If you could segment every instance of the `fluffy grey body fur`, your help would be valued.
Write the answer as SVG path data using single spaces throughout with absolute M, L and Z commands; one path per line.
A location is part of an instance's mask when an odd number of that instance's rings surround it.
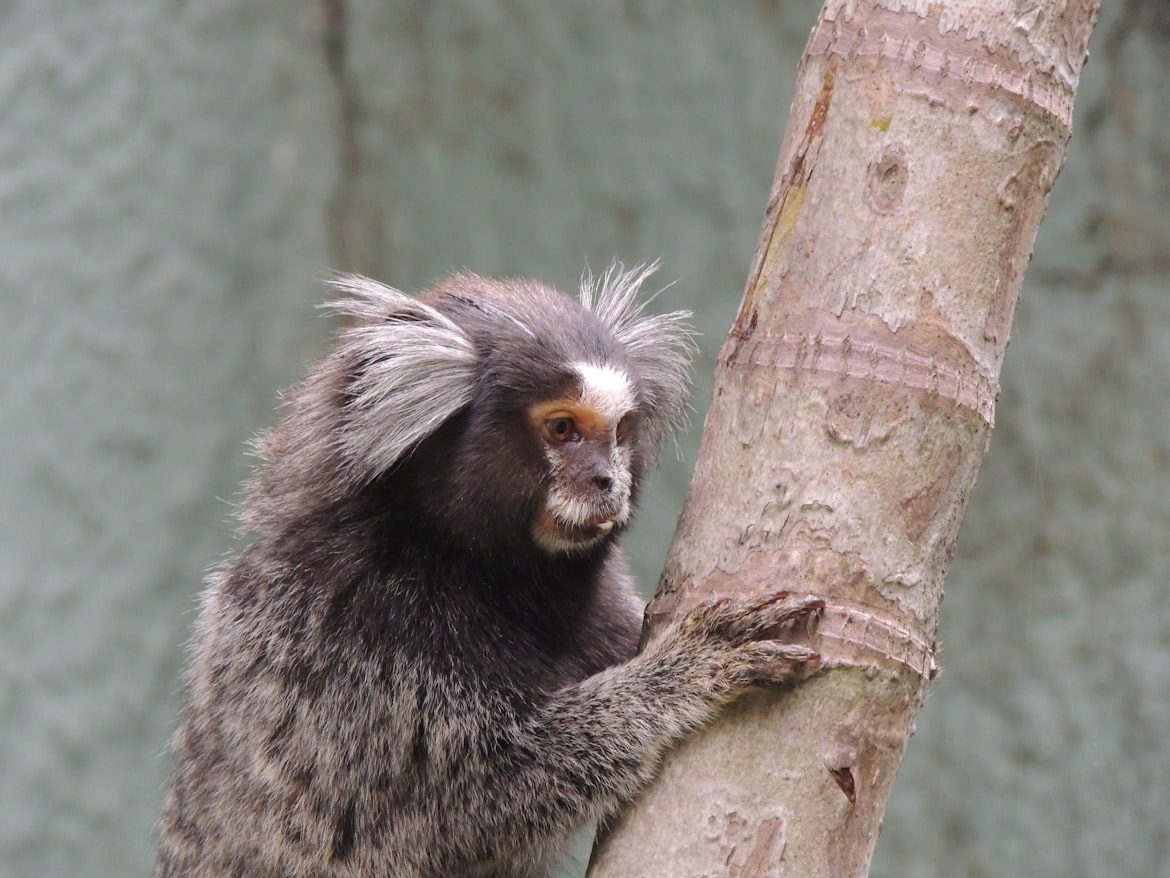
M 334 282 L 349 297 L 336 307 L 353 319 L 334 350 L 291 395 L 281 424 L 257 444 L 263 460 L 241 506 L 241 523 L 255 538 L 210 578 L 193 635 L 183 718 L 172 745 L 177 765 L 162 817 L 157 876 L 274 878 L 544 876 L 573 831 L 609 814 L 649 781 L 665 749 L 750 685 L 786 681 L 813 652 L 769 638 L 770 628 L 817 613 L 817 601 L 714 602 L 700 607 L 637 652 L 642 612 L 617 544 L 647 467 L 685 412 L 692 343 L 682 315 L 646 316 L 636 295 L 650 268 L 586 279 L 579 303 L 535 282 L 456 275 L 416 299 L 353 275 Z

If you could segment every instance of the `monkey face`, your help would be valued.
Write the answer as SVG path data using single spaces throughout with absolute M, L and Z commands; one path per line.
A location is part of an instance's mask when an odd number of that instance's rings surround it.
M 630 377 L 614 366 L 577 363 L 573 368 L 579 379 L 566 396 L 532 405 L 528 412 L 531 428 L 537 432 L 549 469 L 548 488 L 531 530 L 537 545 L 551 553 L 565 553 L 583 550 L 598 543 L 628 521 L 631 513 L 631 493 L 634 481 L 634 435 L 637 425 L 636 395 Z
M 290 395 L 284 420 L 254 446 L 262 460 L 241 513 L 246 528 L 272 531 L 318 511 L 333 515 L 370 490 L 372 510 L 399 509 L 411 530 L 485 556 L 516 558 L 529 551 L 558 557 L 603 548 L 630 520 L 643 474 L 686 414 L 691 360 L 696 351 L 685 312 L 647 315 L 638 291 L 655 266 L 625 271 L 616 265 L 599 278 L 585 276 L 578 301 L 538 282 L 519 279 L 493 280 L 466 273 L 454 275 L 416 298 L 357 275 L 337 276 L 332 285 L 347 296 L 332 306 L 350 320 L 333 352 Z

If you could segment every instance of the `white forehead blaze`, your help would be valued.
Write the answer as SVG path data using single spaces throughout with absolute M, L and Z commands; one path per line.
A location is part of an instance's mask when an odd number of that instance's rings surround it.
M 626 373 L 611 366 L 576 363 L 574 367 L 582 381 L 580 401 L 613 425 L 634 408 L 636 402 L 632 383 Z

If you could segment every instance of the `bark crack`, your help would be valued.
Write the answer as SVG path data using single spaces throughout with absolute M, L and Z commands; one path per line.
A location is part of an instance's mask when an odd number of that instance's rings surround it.
M 778 338 L 763 336 L 750 345 L 746 353 L 740 352 L 739 363 L 775 372 L 783 370 L 803 374 L 819 374 L 835 380 L 859 379 L 918 390 L 951 401 L 978 414 L 988 426 L 993 426 L 998 386 L 984 377 L 960 343 L 934 333 L 918 332 L 919 338 L 910 338 L 911 333 L 880 332 L 873 321 L 860 322 L 854 331 L 818 315 L 810 315 L 810 323 L 803 327 L 795 317 L 788 322 L 793 331 L 786 331 Z
M 839 603 L 824 607 L 817 629 L 818 647 L 822 654 L 822 666 L 871 666 L 875 659 L 885 659 L 895 662 L 927 680 L 934 679 L 939 669 L 936 660 L 936 645 L 893 620 L 857 606 Z

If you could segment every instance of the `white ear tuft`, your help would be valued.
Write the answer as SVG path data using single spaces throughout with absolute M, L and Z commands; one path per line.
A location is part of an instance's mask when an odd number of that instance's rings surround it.
M 305 514 L 341 499 L 384 473 L 471 401 L 477 355 L 473 343 L 456 324 L 433 308 L 401 292 L 358 275 L 338 275 L 329 282 L 349 297 L 325 306 L 354 320 L 340 335 L 339 345 L 290 393 L 280 424 L 256 440 L 253 447 L 263 461 L 256 470 L 238 514 L 245 528 L 275 527 L 295 514 Z
M 354 297 L 331 303 L 330 308 L 358 319 L 359 323 L 344 331 L 337 356 L 348 365 L 349 375 L 341 434 L 341 451 L 352 467 L 374 477 L 386 471 L 431 433 L 471 401 L 477 357 L 473 343 L 455 323 L 429 306 L 401 292 L 358 275 L 340 275 L 331 281 L 333 287 Z

